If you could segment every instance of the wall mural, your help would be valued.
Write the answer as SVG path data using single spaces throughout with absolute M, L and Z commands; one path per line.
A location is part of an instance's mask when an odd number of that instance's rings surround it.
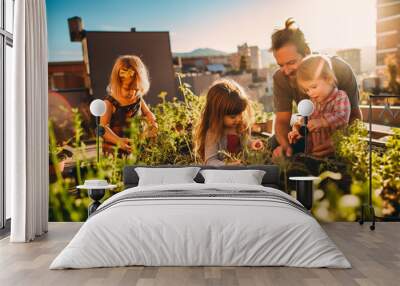
M 290 18 L 268 36 L 269 51 L 243 43 L 237 46 L 237 50 L 229 53 L 207 48 L 197 49 L 190 53 L 172 53 L 170 36 L 173 31 L 110 31 L 86 30 L 81 17 L 70 15 L 60 20 L 53 19 L 60 7 L 53 1 L 47 1 L 50 50 L 52 54 L 52 42 L 58 39 L 50 25 L 60 22 L 69 29 L 68 44 L 82 51 L 82 56 L 72 60 L 49 59 L 50 221 L 86 221 L 88 207 L 91 202 L 86 190 L 76 188 L 89 179 L 104 179 L 118 187 L 106 192 L 105 198 L 123 190 L 122 170 L 125 165 L 251 165 L 277 164 L 281 167 L 281 191 L 293 193 L 296 185 L 288 177 L 310 175 L 318 177 L 314 182 L 314 199 L 312 214 L 320 221 L 355 221 L 359 215 L 362 204 L 367 203 L 369 186 L 368 95 L 372 92 L 376 94 L 398 94 L 397 58 L 389 55 L 386 60 L 387 82 L 378 77 L 364 77 L 361 87 L 356 82 L 360 80 L 352 57 L 344 53 L 333 56 L 312 53 L 302 29 Z M 371 119 L 373 124 L 372 175 L 372 201 L 378 217 L 400 217 L 400 135 L 399 98 L 383 98 L 374 99 Z

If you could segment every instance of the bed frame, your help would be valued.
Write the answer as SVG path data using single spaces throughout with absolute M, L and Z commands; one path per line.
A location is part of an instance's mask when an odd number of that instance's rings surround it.
M 219 167 L 207 166 L 199 166 L 202 170 L 207 169 L 233 170 L 245 170 L 254 169 L 267 171 L 263 178 L 262 183 L 263 186 L 275 188 L 280 190 L 280 171 L 278 165 L 250 165 L 248 166 L 223 166 Z M 135 187 L 138 185 L 139 178 L 135 170 L 136 167 L 142 167 L 155 168 L 159 167 L 172 168 L 181 168 L 186 166 L 168 165 L 151 166 L 135 165 L 130 166 L 125 166 L 123 170 L 123 177 L 124 189 Z M 204 179 L 200 173 L 193 179 L 198 183 L 204 183 Z

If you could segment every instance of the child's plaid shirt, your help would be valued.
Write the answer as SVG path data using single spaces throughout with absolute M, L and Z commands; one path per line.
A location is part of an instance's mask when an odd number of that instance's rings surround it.
M 349 99 L 347 95 L 344 91 L 335 88 L 331 94 L 322 102 L 317 102 L 313 101 L 315 108 L 313 113 L 309 118 L 309 120 L 316 119 L 325 119 L 329 127 L 324 127 L 318 130 L 309 133 L 307 151 L 312 153 L 313 149 L 317 146 L 325 143 L 330 140 L 332 135 L 335 131 L 348 125 L 350 116 L 351 109 L 351 105 Z

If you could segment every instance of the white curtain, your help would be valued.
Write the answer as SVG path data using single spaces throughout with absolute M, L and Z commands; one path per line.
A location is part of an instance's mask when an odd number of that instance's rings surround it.
M 47 42 L 47 30 L 45 0 L 19 0 L 15 2 L 14 35 L 14 47 L 13 94 L 6 99 L 6 164 L 7 168 L 6 175 L 6 187 L 11 189 L 11 231 L 10 242 L 26 242 L 30 241 L 46 232 L 48 228 L 48 196 L 49 192 L 48 167 L 48 71 Z

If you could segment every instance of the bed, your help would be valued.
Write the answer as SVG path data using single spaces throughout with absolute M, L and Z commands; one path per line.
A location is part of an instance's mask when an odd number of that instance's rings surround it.
M 192 183 L 138 185 L 139 179 L 135 166 L 125 167 L 123 174 L 125 190 L 106 200 L 84 224 L 72 240 L 52 262 L 49 269 L 112 267 L 138 265 L 151 266 L 273 266 L 351 268 L 350 263 L 327 235 L 320 225 L 296 199 L 279 190 L 279 169 L 276 165 L 264 166 L 234 167 L 217 167 L 222 170 L 239 170 L 242 174 L 246 170 L 264 170 L 260 185 L 249 184 L 204 182 L 203 175 L 199 172 Z M 215 167 L 201 167 L 202 171 L 216 169 Z

